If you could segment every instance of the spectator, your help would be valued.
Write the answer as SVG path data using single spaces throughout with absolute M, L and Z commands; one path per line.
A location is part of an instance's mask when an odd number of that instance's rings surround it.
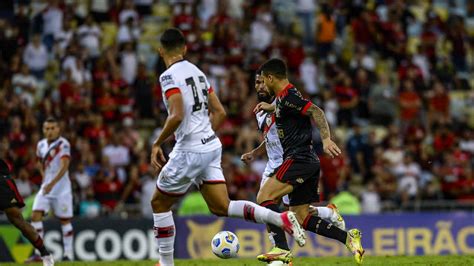
M 263 51 L 268 48 L 272 40 L 273 32 L 273 23 L 272 25 L 273 19 L 271 13 L 270 13 L 262 8 L 258 14 L 257 12 L 257 19 L 251 24 L 250 28 L 250 43 L 252 48 L 258 51 Z
M 407 123 L 415 119 L 420 113 L 422 105 L 421 99 L 417 92 L 415 91 L 413 83 L 411 80 L 404 80 L 403 83 L 402 89 L 399 96 L 399 100 L 401 109 L 401 120 L 403 125 L 406 129 Z
M 96 200 L 94 198 L 94 190 L 90 188 L 89 187 L 86 191 L 86 195 L 85 200 L 81 201 L 79 208 L 79 215 L 82 217 L 91 218 L 95 218 L 99 216 L 101 212 L 101 207 L 100 203 Z
M 410 201 L 414 200 L 418 193 L 418 185 L 421 173 L 420 166 L 415 162 L 412 154 L 405 154 L 402 164 L 399 164 L 393 168 L 394 173 L 398 178 L 398 194 L 401 200 L 402 205 L 407 205 Z
M 135 80 L 137 73 L 138 64 L 138 60 L 136 52 L 134 51 L 132 43 L 128 42 L 124 44 L 124 49 L 120 56 L 121 58 L 121 71 L 122 77 L 127 83 L 128 84 L 132 84 Z
M 136 10 L 134 5 L 133 0 L 125 0 L 123 3 L 123 8 L 121 12 L 119 14 L 119 22 L 121 25 L 126 24 L 128 24 L 131 19 L 131 24 L 135 26 L 138 25 L 139 20 L 139 16 Z
M 92 15 L 88 15 L 85 19 L 85 23 L 77 29 L 77 33 L 81 46 L 85 48 L 90 58 L 95 59 L 100 55 L 101 37 L 102 33 L 98 25 L 96 24 Z
M 114 134 L 110 143 L 106 146 L 104 148 L 102 151 L 102 155 L 106 157 L 112 167 L 120 167 L 127 166 L 130 162 L 130 150 L 119 142 L 120 138 L 118 134 Z
M 32 107 L 35 101 L 34 97 L 37 92 L 38 88 L 38 82 L 34 76 L 29 73 L 28 65 L 24 64 L 21 67 L 21 72 L 13 75 L 12 81 L 12 85 L 14 88 L 16 94 L 19 95 L 22 100 L 27 103 L 28 107 Z
M 330 8 L 326 3 L 322 7 L 322 14 L 318 17 L 317 26 L 317 31 L 316 36 L 318 51 L 319 56 L 324 60 L 330 51 L 331 52 L 333 48 L 332 47 L 334 41 L 336 37 L 336 24 L 335 19 Z
M 140 37 L 140 30 L 136 25 L 135 27 L 134 21 L 132 17 L 129 17 L 127 21 L 120 26 L 117 36 L 117 42 L 120 44 L 131 42 L 133 43 L 137 41 Z
M 144 118 L 152 118 L 154 113 L 153 108 L 154 108 L 153 103 L 153 86 L 152 82 L 150 78 L 147 74 L 146 66 L 141 63 L 138 66 L 138 71 L 136 80 L 133 87 L 135 88 L 134 92 L 134 97 L 136 105 L 136 109 L 138 109 L 139 117 Z
M 362 213 L 369 214 L 376 214 L 380 213 L 382 208 L 381 204 L 381 200 L 379 195 L 376 190 L 375 185 L 372 181 L 367 185 L 367 189 L 364 190 L 361 194 L 361 201 Z
M 448 123 L 450 119 L 449 108 L 450 104 L 450 100 L 449 95 L 446 91 L 443 84 L 440 82 L 436 82 L 433 84 L 433 88 L 429 96 L 428 122 L 430 128 L 433 123 L 437 120 L 438 123 Z
M 375 124 L 387 126 L 392 123 L 396 115 L 396 108 L 397 108 L 395 96 L 395 91 L 386 73 L 380 73 L 378 77 L 378 81 L 372 88 L 369 93 L 368 105 L 372 121 Z
M 314 41 L 313 34 L 315 31 L 314 23 L 315 19 L 315 15 L 317 6 L 314 0 L 298 0 L 296 4 L 296 9 L 299 20 L 300 19 L 303 26 L 303 30 L 304 34 L 303 39 L 303 43 L 305 47 L 310 47 L 314 45 Z M 323 7 L 323 14 L 328 7 L 325 4 Z M 319 25 L 316 27 L 319 29 Z
M 319 82 L 318 77 L 318 69 L 313 59 L 310 55 L 306 55 L 305 59 L 299 67 L 299 71 L 301 78 L 303 82 L 305 91 L 311 96 L 315 96 L 316 95 L 320 92 L 318 82 Z
M 41 81 L 44 77 L 45 70 L 48 64 L 48 54 L 46 46 L 41 43 L 41 37 L 39 34 L 35 34 L 32 39 L 32 41 L 26 47 L 23 54 L 23 60 L 30 70 L 31 74 Z
M 54 44 L 54 37 L 55 33 L 60 32 L 63 27 L 63 19 L 64 15 L 62 10 L 60 9 L 58 0 L 49 0 L 49 3 L 47 7 L 43 12 L 42 16 L 43 22 L 43 33 L 44 43 L 50 52 Z
M 357 106 L 359 102 L 358 95 L 356 91 L 352 86 L 352 79 L 348 76 L 343 76 L 341 83 L 335 86 L 335 91 L 336 97 L 338 101 L 339 108 L 337 116 L 337 119 L 340 125 L 347 126 L 352 126 L 354 121 L 354 114 Z
M 72 28 L 73 21 L 69 20 L 64 22 L 62 30 L 59 31 L 54 33 L 54 39 L 55 47 L 54 51 L 56 55 L 60 58 L 61 58 L 65 55 L 67 47 L 68 47 L 71 42 L 73 38 L 74 32 Z
M 33 194 L 33 185 L 29 179 L 28 172 L 26 169 L 21 169 L 19 173 L 19 177 L 15 179 L 15 181 L 19 194 L 24 198 L 26 198 Z

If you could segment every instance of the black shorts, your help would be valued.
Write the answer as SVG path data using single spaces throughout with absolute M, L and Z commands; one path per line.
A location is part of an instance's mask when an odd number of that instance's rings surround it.
M 12 179 L 8 178 L 4 178 L 0 175 L 0 210 L 2 211 L 9 208 L 14 207 L 16 207 L 21 208 L 25 206 L 23 199 L 19 193 L 15 183 Z
M 289 195 L 290 206 L 296 206 L 320 201 L 319 200 L 318 186 L 320 171 L 320 163 L 318 162 L 297 161 L 292 159 L 286 159 L 278 169 L 275 175 L 276 179 L 282 182 L 293 185 L 293 191 Z

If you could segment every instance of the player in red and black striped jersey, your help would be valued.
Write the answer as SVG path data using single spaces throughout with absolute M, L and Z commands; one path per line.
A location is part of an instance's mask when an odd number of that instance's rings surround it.
M 20 208 L 24 207 L 25 205 L 21 196 L 18 191 L 15 183 L 10 174 L 10 168 L 4 160 L 0 159 L 0 211 L 4 212 L 11 223 L 20 230 L 25 237 L 31 242 L 34 247 L 40 251 L 41 256 L 43 263 L 43 265 L 48 266 L 54 265 L 54 261 L 52 257 L 45 247 L 42 239 L 31 225 L 23 219 Z
M 258 104 L 254 111 L 258 112 L 262 110 L 269 112 L 275 112 L 277 130 L 283 149 L 283 162 L 274 176 L 268 179 L 260 190 L 257 199 L 258 203 L 273 210 L 279 207 L 273 202 L 288 194 L 290 203 L 290 210 L 296 213 L 298 221 L 306 230 L 337 240 L 346 245 L 353 254 L 357 263 L 362 263 L 364 251 L 361 244 L 361 234 L 359 230 L 353 228 L 347 232 L 316 216 L 310 215 L 309 210 L 310 204 L 319 200 L 318 185 L 320 170 L 319 160 L 312 144 L 312 128 L 311 119 L 315 122 L 319 130 L 322 139 L 324 152 L 333 157 L 342 154 L 338 146 L 332 141 L 328 124 L 324 112 L 310 101 L 304 98 L 301 94 L 289 81 L 287 77 L 287 68 L 285 62 L 279 59 L 270 59 L 261 66 L 259 74 L 263 77 L 264 84 L 276 97 L 276 104 L 274 105 L 262 102 Z M 262 254 L 259 259 L 269 261 L 280 258 L 279 254 Z

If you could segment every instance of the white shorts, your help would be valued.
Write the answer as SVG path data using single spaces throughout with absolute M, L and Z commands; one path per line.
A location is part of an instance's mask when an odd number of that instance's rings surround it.
M 268 176 L 264 173 L 262 176 L 260 186 L 260 188 L 262 188 L 264 183 L 271 177 Z M 282 198 L 283 204 L 289 206 L 289 199 L 288 195 L 284 195 Z
M 221 159 L 222 149 L 220 148 L 213 151 L 203 153 L 184 151 L 173 151 L 170 153 L 169 160 L 163 168 L 158 177 L 157 184 L 157 189 L 164 194 L 172 196 L 180 196 L 185 194 L 192 184 L 199 186 L 204 183 L 211 184 L 222 183 L 226 183 L 221 166 Z
M 43 211 L 46 215 L 52 207 L 55 216 L 61 219 L 69 219 L 73 217 L 73 199 L 72 192 L 68 193 L 63 193 L 59 195 L 43 195 L 42 190 L 40 190 L 37 194 L 34 201 L 33 206 L 33 211 Z

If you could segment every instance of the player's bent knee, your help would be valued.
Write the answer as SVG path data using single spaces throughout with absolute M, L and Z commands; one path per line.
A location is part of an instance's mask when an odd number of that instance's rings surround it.
M 212 211 L 210 212 L 217 216 L 222 217 L 228 216 L 228 213 L 229 201 L 228 201 L 209 206 L 209 210 Z

